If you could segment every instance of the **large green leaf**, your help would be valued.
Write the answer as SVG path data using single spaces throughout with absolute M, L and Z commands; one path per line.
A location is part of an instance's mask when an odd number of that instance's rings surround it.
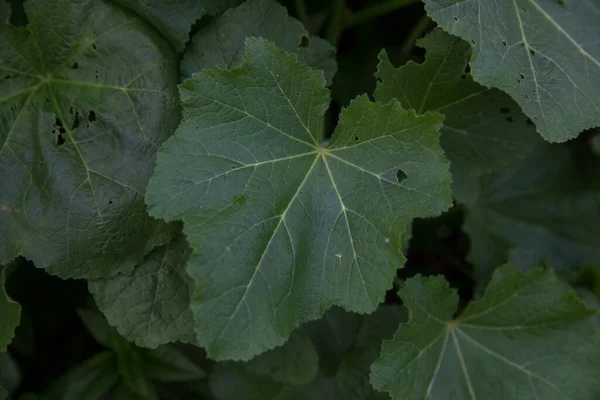
M 417 44 L 427 50 L 425 63 L 421 64 L 410 62 L 396 70 L 384 51 L 379 55 L 380 62 L 376 76 L 379 80 L 375 93 L 376 100 L 387 102 L 396 97 L 405 108 L 415 109 L 419 114 L 428 111 L 438 111 L 445 115 L 441 139 L 442 146 L 451 162 L 451 170 L 453 177 L 453 196 L 460 202 L 473 203 L 479 194 L 481 176 L 485 173 L 504 166 L 523 157 L 532 150 L 536 132 L 526 123 L 527 119 L 518 106 L 509 96 L 495 89 L 488 89 L 475 82 L 465 71 L 471 52 L 470 45 L 461 39 L 436 29 Z
M 483 85 L 497 87 L 511 95 L 534 122 L 544 138 L 554 142 L 562 142 L 577 136 L 580 131 L 600 124 L 600 48 L 597 44 L 600 39 L 600 4 L 594 0 L 515 0 L 493 1 L 469 0 L 424 0 L 428 15 L 449 32 L 463 37 L 473 44 L 474 52 L 471 64 L 474 78 Z
M 294 54 L 285 53 L 263 39 L 248 38 L 245 62 L 240 68 L 229 71 L 214 68 L 195 75 L 181 86 L 185 120 L 176 133 L 160 151 L 158 165 L 146 193 L 151 214 L 168 220 L 183 220 L 186 236 L 193 250 L 187 269 L 197 288 L 192 303 L 199 343 L 216 359 L 246 359 L 285 342 L 291 331 L 301 323 L 318 317 L 333 304 L 358 312 L 373 312 L 390 287 L 397 268 L 403 266 L 402 239 L 412 218 L 436 215 L 450 206 L 450 173 L 439 143 L 440 114 L 419 115 L 404 110 L 396 103 L 381 105 L 361 96 L 342 112 L 339 125 L 328 145 L 323 144 L 323 116 L 329 101 L 323 73 L 299 63 Z
M 8 297 L 5 288 L 5 277 L 6 267 L 0 266 L 0 343 L 0 352 L 6 351 L 7 347 L 11 342 L 14 335 L 14 331 L 19 324 L 21 309 L 20 305 Z
M 524 274 L 508 265 L 498 268 L 484 296 L 480 301 L 472 302 L 457 319 L 453 319 L 459 300 L 455 290 L 451 290 L 443 277 L 415 278 L 408 280 L 399 293 L 411 312 L 411 320 L 397 331 L 393 340 L 383 344 L 380 357 L 372 366 L 371 381 L 376 388 L 387 391 L 393 399 L 479 399 L 494 400 L 534 398 L 548 400 L 571 399 L 590 400 L 599 398 L 600 344 L 590 319 L 594 312 L 579 301 L 572 290 L 558 280 L 551 270 L 537 269 Z
M 377 358 L 382 340 L 391 338 L 398 324 L 406 320 L 406 314 L 401 306 L 380 306 L 373 314 L 363 316 L 345 312 L 338 308 L 330 309 L 322 319 L 308 324 L 300 330 L 301 334 L 294 333 L 289 341 L 281 348 L 275 349 L 257 357 L 245 365 L 241 363 L 220 363 L 210 378 L 210 385 L 213 393 L 217 400 L 307 400 L 329 399 L 334 400 L 382 400 L 389 397 L 385 394 L 374 390 L 368 381 L 369 365 Z M 301 365 L 292 358 L 278 359 L 277 355 L 303 351 L 314 352 L 315 347 L 318 351 L 319 365 L 315 365 L 311 362 Z M 303 367 L 311 371 L 316 367 L 315 373 L 308 382 L 301 382 L 296 379 L 280 380 L 267 371 L 271 369 L 277 371 L 284 370 L 304 379 L 307 375 Z
M 214 15 L 222 12 L 228 8 L 239 4 L 242 0 L 111 0 L 114 2 L 133 10 L 152 24 L 166 37 L 170 40 L 172 44 L 177 51 L 183 51 L 185 47 L 185 43 L 189 40 L 189 34 L 192 26 L 196 20 L 207 14 Z
M 64 277 L 93 278 L 131 270 L 155 245 L 166 241 L 165 225 L 147 216 L 143 196 L 158 147 L 174 130 L 180 118 L 176 86 L 178 76 L 176 59 L 169 44 L 138 18 L 116 6 L 101 1 L 31 0 L 25 3 L 30 24 L 28 29 L 1 24 L 0 32 L 0 158 L 0 263 L 22 255 L 49 272 Z
M 182 77 L 186 78 L 201 70 L 217 66 L 228 69 L 240 66 L 242 62 L 245 38 L 252 36 L 262 37 L 275 43 L 280 49 L 297 53 L 299 60 L 314 68 L 323 69 L 329 85 L 332 80 L 337 68 L 335 57 L 335 49 L 326 40 L 316 37 L 310 37 L 300 21 L 288 16 L 287 9 L 273 0 L 249 0 L 236 8 L 229 10 L 213 20 L 205 27 L 195 34 L 191 43 L 185 51 L 181 66 Z M 308 45 L 300 47 L 304 39 L 308 41 Z
M 587 265 L 597 265 L 600 258 L 600 209 L 596 206 L 600 200 L 600 192 L 592 187 L 576 164 L 573 155 L 566 146 L 548 144 L 539 139 L 536 149 L 524 159 L 510 166 L 486 176 L 483 182 L 481 195 L 477 202 L 466 211 L 465 229 L 471 240 L 471 251 L 468 259 L 475 265 L 478 281 L 488 281 L 495 266 L 508 261 L 522 268 L 532 268 L 544 261 L 556 269 L 572 269 Z
M 110 278 L 89 281 L 89 289 L 94 295 L 97 305 L 112 325 L 116 326 L 120 334 L 140 346 L 153 347 L 174 341 L 193 342 L 195 338 L 192 314 L 189 307 L 190 303 L 191 281 L 184 270 L 190 252 L 185 237 L 181 235 L 167 244 L 152 251 L 140 265 L 129 275 L 120 274 Z

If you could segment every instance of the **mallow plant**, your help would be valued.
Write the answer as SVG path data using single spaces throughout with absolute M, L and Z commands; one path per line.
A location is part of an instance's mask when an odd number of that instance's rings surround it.
M 498 399 L 591 400 L 600 398 L 600 327 L 597 315 L 600 287 L 600 5 L 597 0 L 333 0 L 326 2 L 307 0 L 0 0 L 0 391 L 0 399 L 180 399 L 249 400 L 322 399 L 465 400 Z

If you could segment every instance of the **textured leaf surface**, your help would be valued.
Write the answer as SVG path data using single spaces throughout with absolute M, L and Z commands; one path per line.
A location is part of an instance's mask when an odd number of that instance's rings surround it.
M 139 346 L 153 347 L 174 341 L 193 342 L 195 338 L 192 314 L 190 308 L 191 279 L 186 274 L 185 267 L 189 254 L 189 249 L 185 238 L 181 235 L 164 246 L 156 248 L 146 258 L 143 263 L 137 266 L 131 275 L 120 274 L 110 278 L 89 281 L 89 289 L 94 295 L 97 305 L 112 325 L 117 327 L 119 333 Z
M 143 196 L 158 147 L 174 130 L 180 118 L 176 89 L 177 69 L 174 55 L 168 43 L 130 12 L 124 12 L 120 7 L 100 1 L 32 0 L 25 3 L 30 23 L 29 30 L 2 24 L 0 37 L 0 172 L 0 262 L 6 262 L 21 254 L 52 273 L 64 277 L 93 278 L 131 270 L 155 244 L 166 241 L 164 225 L 147 216 Z
M 296 325 L 318 317 L 333 304 L 358 312 L 372 312 L 383 299 L 396 271 L 405 262 L 400 249 L 411 218 L 437 215 L 451 204 L 448 165 L 439 146 L 440 114 L 416 115 L 394 104 L 382 105 L 361 97 L 341 113 L 340 123 L 329 143 L 322 147 L 323 118 L 329 99 L 322 73 L 297 62 L 295 55 L 283 52 L 263 39 L 249 38 L 244 65 L 229 72 L 216 68 L 195 75 L 181 86 L 185 119 L 173 138 L 161 149 L 155 174 L 148 187 L 147 199 L 152 215 L 169 220 L 184 220 L 186 237 L 194 251 L 187 266 L 197 288 L 192 303 L 199 343 L 216 359 L 246 359 L 283 343 Z
M 242 0 L 111 0 L 114 2 L 133 10 L 152 24 L 166 37 L 170 40 L 174 47 L 178 51 L 183 51 L 185 47 L 185 43 L 189 40 L 189 34 L 192 26 L 196 20 L 207 14 L 214 15 L 222 12 L 228 8 L 239 4 Z
M 312 377 L 311 381 L 305 383 L 277 380 L 265 372 L 266 365 L 282 369 L 286 363 L 290 365 L 286 369 L 290 370 L 299 365 L 290 357 L 283 362 L 274 356 L 282 352 L 299 351 L 306 346 L 299 346 L 299 342 L 288 341 L 281 349 L 275 349 L 257 357 L 247 364 L 235 363 L 221 364 L 210 378 L 211 389 L 217 400 L 237 399 L 242 400 L 293 400 L 298 399 L 367 400 L 382 400 L 390 397 L 385 394 L 374 390 L 368 380 L 369 366 L 377 357 L 383 339 L 390 339 L 399 322 L 407 320 L 405 310 L 399 307 L 381 306 L 372 314 L 364 316 L 345 312 L 338 308 L 328 311 L 322 319 L 311 323 L 300 329 L 301 335 L 293 334 L 292 338 L 307 334 L 312 342 L 311 347 L 318 350 L 319 358 L 318 375 Z M 257 362 L 261 365 L 260 369 L 255 368 Z
M 291 52 L 296 52 L 300 61 L 314 68 L 323 70 L 329 85 L 336 71 L 335 50 L 326 40 L 316 37 L 310 37 L 300 21 L 288 16 L 287 9 L 273 0 L 249 0 L 238 7 L 227 11 L 209 23 L 206 27 L 195 34 L 190 45 L 186 50 L 181 65 L 182 77 L 189 78 L 193 73 L 217 66 L 228 69 L 240 66 L 242 62 L 245 38 L 252 36 L 264 38 L 275 43 L 280 49 Z M 304 39 L 310 43 L 305 47 L 300 47 Z
M 443 277 L 417 278 L 410 279 L 399 293 L 411 312 L 411 320 L 396 332 L 393 340 L 383 344 L 380 357 L 372 366 L 371 381 L 375 387 L 388 392 L 394 400 L 405 399 L 510 399 L 535 398 L 548 400 L 559 399 L 596 399 L 600 394 L 597 379 L 600 369 L 600 347 L 589 317 L 595 314 L 578 300 L 573 291 L 560 282 L 550 270 L 538 269 L 522 274 L 509 264 L 497 270 L 481 301 L 471 302 L 457 319 L 453 320 L 459 300 L 455 290 L 451 290 Z
M 393 67 L 384 51 L 379 55 L 380 61 L 376 75 L 379 81 L 374 95 L 378 101 L 387 102 L 395 98 L 406 108 L 415 109 L 419 114 L 428 111 L 436 111 L 445 114 L 441 140 L 442 147 L 450 160 L 453 179 L 453 196 L 460 202 L 473 203 L 479 194 L 481 175 L 494 169 L 500 168 L 523 157 L 531 152 L 536 133 L 533 128 L 526 123 L 527 119 L 518 106 L 509 96 L 495 89 L 488 89 L 475 82 L 465 71 L 471 52 L 470 44 L 437 28 L 417 44 L 427 50 L 425 63 L 421 64 L 411 62 L 397 69 Z
M 0 351 L 6 351 L 7 347 L 11 342 L 14 335 L 14 331 L 19 324 L 21 308 L 19 304 L 10 299 L 7 294 L 5 288 L 5 277 L 6 267 L 0 267 L 0 343 Z
M 471 42 L 475 48 L 471 64 L 474 78 L 483 85 L 497 87 L 511 95 L 534 122 L 544 138 L 554 142 L 562 142 L 577 136 L 581 130 L 600 125 L 600 28 L 600 4 L 595 0 L 566 1 L 548 0 L 516 0 L 494 1 L 468 0 L 424 0 L 428 15 L 440 24 L 442 28 Z
M 600 210 L 597 205 L 600 200 L 600 191 L 592 188 L 583 171 L 579 170 L 572 154 L 567 147 L 548 144 L 539 139 L 535 150 L 524 159 L 504 169 L 486 176 L 478 202 L 468 209 L 465 228 L 471 239 L 470 261 L 475 265 L 478 280 L 488 281 L 494 267 L 508 261 L 522 268 L 532 268 L 544 261 L 556 269 L 573 269 L 587 265 L 596 265 L 600 257 Z

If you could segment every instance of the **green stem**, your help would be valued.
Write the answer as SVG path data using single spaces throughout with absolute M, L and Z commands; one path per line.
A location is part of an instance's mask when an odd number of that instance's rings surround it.
M 414 26 L 405 40 L 402 45 L 400 52 L 400 56 L 402 60 L 402 63 L 406 62 L 410 57 L 410 53 L 411 53 L 417 39 L 419 39 L 423 34 L 429 27 L 431 23 L 431 19 L 425 14 Z
M 347 14 L 347 9 L 345 4 L 345 0 L 333 0 L 332 2 L 331 15 L 327 33 L 326 38 L 332 45 L 336 46 L 339 40 L 341 33 L 345 27 L 345 18 Z
M 389 0 L 389 1 L 369 7 L 350 15 L 345 22 L 344 30 L 363 23 L 367 21 L 389 13 L 401 8 L 420 2 L 422 0 Z
M 294 5 L 296 13 L 300 21 L 301 21 L 307 30 L 309 27 L 309 18 L 308 14 L 304 0 L 294 0 Z

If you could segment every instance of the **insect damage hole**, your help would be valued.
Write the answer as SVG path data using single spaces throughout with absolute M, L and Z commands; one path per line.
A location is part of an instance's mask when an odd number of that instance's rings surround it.
M 406 180 L 408 177 L 406 173 L 400 169 L 398 169 L 396 173 L 396 177 L 399 184 L 402 184 L 404 180 Z
M 66 131 L 61 120 L 57 117 L 55 117 L 54 130 L 53 128 L 52 133 L 57 135 L 56 144 L 58 146 L 62 146 L 65 142 L 64 133 L 65 135 Z

